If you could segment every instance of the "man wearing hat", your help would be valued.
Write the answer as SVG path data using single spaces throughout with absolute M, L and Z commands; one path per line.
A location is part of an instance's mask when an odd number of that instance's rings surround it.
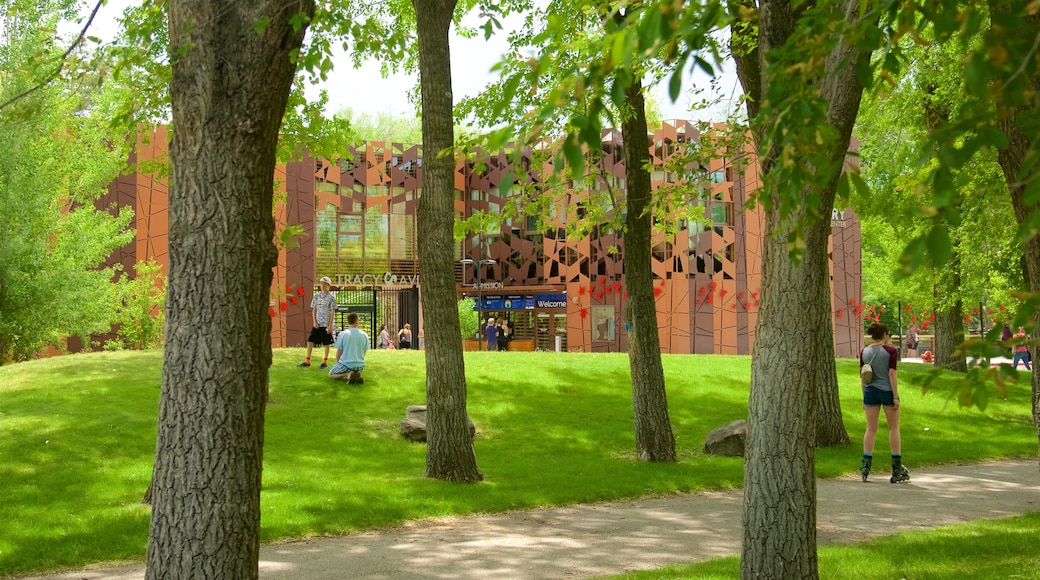
M 498 336 L 499 330 L 495 323 L 495 318 L 491 317 L 487 320 L 485 331 L 487 342 L 487 351 L 498 351 Z
M 308 339 L 306 360 L 297 366 L 304 367 L 310 367 L 312 350 L 315 345 L 324 345 L 324 358 L 320 368 L 324 369 L 328 367 L 328 358 L 333 339 L 332 333 L 334 326 L 334 320 L 337 304 L 334 296 L 330 291 L 331 279 L 323 276 L 320 280 L 321 291 L 315 294 L 312 300 L 311 306 L 313 326 Z

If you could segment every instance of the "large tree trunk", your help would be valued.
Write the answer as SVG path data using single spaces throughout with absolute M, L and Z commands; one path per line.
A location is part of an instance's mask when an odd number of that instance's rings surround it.
M 626 230 L 624 235 L 626 280 L 631 308 L 632 327 L 628 334 L 637 456 L 640 461 L 676 461 L 674 437 L 670 423 L 664 378 L 652 270 L 651 239 L 652 220 L 651 205 L 651 178 L 646 169 L 649 159 L 645 106 L 641 83 L 638 77 L 626 91 L 626 102 L 633 109 L 623 122 L 622 131 L 626 160 Z
M 169 25 L 173 66 L 170 88 L 175 132 L 170 148 L 172 179 L 169 198 L 169 281 L 166 309 L 165 345 L 147 572 L 147 578 L 257 578 L 258 564 L 263 428 L 271 356 L 268 306 L 273 267 L 277 259 L 272 211 L 276 143 L 295 66 L 289 55 L 302 44 L 304 29 L 289 24 L 294 15 L 314 13 L 312 0 L 232 2 L 225 0 L 171 0 Z
M 413 0 L 416 17 L 420 56 L 423 146 L 423 190 L 418 210 L 419 260 L 423 277 L 422 306 L 426 332 L 427 410 L 427 459 L 426 476 L 453 482 L 477 482 L 484 478 L 478 468 L 467 418 L 467 393 L 454 274 L 454 164 L 453 103 L 448 32 L 456 4 L 456 0 Z
M 1012 75 L 1022 74 L 1033 89 L 1031 105 L 1005 108 L 999 125 L 1008 140 L 1008 146 L 998 150 L 998 161 L 1009 187 L 1017 222 L 1021 224 L 1040 209 L 1040 204 L 1028 201 L 1029 197 L 1035 200 L 1040 180 L 1040 168 L 1033 162 L 1027 166 L 1028 155 L 1037 146 L 1035 133 L 1027 133 L 1023 129 L 1023 123 L 1028 119 L 1035 123 L 1040 111 L 1037 104 L 1040 91 L 1040 66 L 1035 61 L 1035 51 L 1025 53 L 1034 57 L 1023 63 L 1021 69 L 1013 69 Z M 1040 294 L 1040 238 L 1035 233 L 1027 241 L 1023 250 L 1023 274 L 1031 292 Z M 1032 376 L 1032 413 L 1038 439 L 1038 460 L 1040 460 L 1040 372 L 1033 371 Z M 1026 2 L 1019 0 L 1012 2 L 990 2 L 992 11 L 1013 11 L 1023 15 Z M 1040 29 L 1040 14 L 1034 10 L 1031 14 L 1022 17 L 1025 22 L 1032 24 L 1032 30 Z M 1031 333 L 1033 339 L 1040 335 L 1040 309 L 1034 315 L 1034 327 Z M 1030 347 L 1030 355 L 1038 350 L 1034 347 Z M 1033 41 L 1027 37 L 1023 39 L 1028 43 Z M 1000 34 L 999 30 L 989 34 Z
M 765 185 L 763 197 L 768 202 L 762 276 L 762 305 L 756 329 L 749 406 L 749 425 L 746 449 L 741 574 L 743 578 L 818 578 L 816 539 L 815 437 L 820 425 L 817 417 L 818 395 L 823 387 L 821 361 L 834 353 L 832 331 L 822 315 L 805 317 L 804 312 L 830 312 L 827 254 L 831 214 L 841 168 L 863 91 L 855 76 L 856 63 L 870 56 L 840 40 L 807 82 L 819 86 L 819 95 L 827 105 L 826 121 L 837 133 L 829 150 L 806 151 L 802 161 L 828 180 L 819 186 L 804 186 L 802 202 L 787 206 L 791 214 L 781 212 L 781 183 L 773 174 L 787 169 L 779 163 L 778 109 L 784 105 L 767 101 L 772 98 L 790 98 L 789 93 L 804 89 L 806 80 L 790 78 L 783 65 L 771 70 L 769 59 L 793 50 L 792 43 L 804 42 L 804 36 L 794 34 L 798 10 L 789 2 L 761 2 L 756 29 L 746 20 L 733 24 L 737 71 L 746 94 Z M 799 223 L 804 227 L 805 249 L 799 264 L 788 245 Z M 858 21 L 858 0 L 846 0 L 840 7 L 845 23 Z M 757 3 L 747 0 L 744 7 L 753 9 Z M 780 86 L 794 82 L 802 86 Z
M 832 312 L 831 308 L 815 310 L 815 314 L 821 319 L 817 323 L 822 330 L 815 337 L 819 343 L 816 347 L 821 354 L 817 361 L 818 385 L 817 398 L 816 447 L 831 447 L 849 445 L 850 438 L 844 425 L 839 394 L 835 357 Z M 830 302 L 830 279 L 828 275 L 823 282 L 826 301 Z
M 965 354 L 954 355 L 965 340 L 963 314 L 963 305 L 959 293 L 949 291 L 961 287 L 961 264 L 958 249 L 958 242 L 954 240 L 951 260 L 945 267 L 945 271 L 940 277 L 941 282 L 936 285 L 936 298 L 937 302 L 934 338 L 934 366 L 958 372 L 968 372 Z M 938 302 L 940 296 L 949 296 L 956 295 L 955 301 L 948 304 Z

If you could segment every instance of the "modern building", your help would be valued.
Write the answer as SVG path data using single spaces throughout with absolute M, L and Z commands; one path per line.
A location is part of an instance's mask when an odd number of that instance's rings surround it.
M 515 154 L 474 150 L 455 164 L 455 207 L 460 220 L 485 211 L 501 221 L 459 241 L 455 271 L 459 296 L 475 298 L 482 319 L 509 317 L 515 330 L 514 349 L 595 352 L 626 351 L 627 339 L 623 318 L 626 295 L 623 237 L 595 217 L 609 217 L 624 194 L 625 165 L 620 132 L 607 130 L 583 180 L 553 180 L 552 144 Z M 330 276 L 343 312 L 358 311 L 373 331 L 385 322 L 392 331 L 407 322 L 417 331 L 422 326 L 416 216 L 422 185 L 422 147 L 371 141 L 346 151 L 340 160 L 305 158 L 277 168 L 277 223 L 303 228 L 299 246 L 282 250 L 272 292 L 273 345 L 296 346 L 305 344 L 310 317 L 306 310 L 319 277 Z M 653 242 L 653 269 L 662 351 L 668 353 L 750 354 L 759 307 L 764 217 L 758 208 L 743 209 L 759 183 L 758 166 L 749 146 L 734 147 L 698 164 L 681 157 L 698 147 L 699 131 L 692 122 L 668 122 L 648 136 L 655 190 L 687 184 L 684 195 L 703 210 L 703 221 L 682 214 L 659 218 Z M 832 306 L 837 356 L 855 357 L 863 343 L 862 322 L 850 309 L 862 300 L 859 222 L 849 209 L 834 211 L 831 236 Z M 166 263 L 166 188 L 165 181 L 139 172 L 117 180 L 100 204 L 131 204 L 137 212 L 137 241 L 112 258 L 130 267 L 137 260 L 152 258 Z M 166 131 L 160 128 L 139 143 L 132 163 L 165 157 Z M 530 203 L 552 196 L 551 213 L 541 220 L 537 216 L 507 217 L 516 203 Z M 581 235 L 577 226 L 598 220 Z M 480 347 L 475 336 L 466 348 Z

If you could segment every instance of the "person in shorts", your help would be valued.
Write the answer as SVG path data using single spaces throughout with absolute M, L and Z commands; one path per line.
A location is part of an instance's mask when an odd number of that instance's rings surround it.
M 349 327 L 338 335 L 335 345 L 337 350 L 337 359 L 329 373 L 330 379 L 346 379 L 349 384 L 363 384 L 362 372 L 365 367 L 365 354 L 369 346 L 369 336 L 358 327 L 359 318 L 357 313 L 349 313 L 348 318 Z
M 881 410 L 884 409 L 889 432 L 892 472 L 891 483 L 909 480 L 908 470 L 902 465 L 900 429 L 899 424 L 900 399 L 898 393 L 897 372 L 898 350 L 889 344 L 890 338 L 889 328 L 884 324 L 874 322 L 867 331 L 873 342 L 864 348 L 860 355 L 860 365 L 870 365 L 872 372 L 872 380 L 863 386 L 863 401 L 867 425 L 863 443 L 863 456 L 860 471 L 863 481 L 866 482 L 872 465 L 872 458 Z
M 334 296 L 330 291 L 331 279 L 323 276 L 320 280 L 321 291 L 314 295 L 311 305 L 313 327 L 308 338 L 306 360 L 297 366 L 304 367 L 310 367 L 313 346 L 324 346 L 324 358 L 319 368 L 323 369 L 327 368 L 330 348 L 334 341 L 333 336 L 334 321 L 337 304 Z

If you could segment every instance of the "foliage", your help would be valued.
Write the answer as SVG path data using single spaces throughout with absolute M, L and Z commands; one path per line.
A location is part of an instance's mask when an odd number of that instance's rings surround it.
M 118 347 L 138 350 L 161 346 L 165 318 L 164 309 L 166 293 L 166 280 L 161 271 L 161 266 L 153 260 L 136 263 L 134 267 L 136 275 L 132 279 L 125 275 L 120 280 L 116 288 L 117 302 L 117 325 Z
M 303 349 L 275 350 L 266 423 L 262 532 L 265 541 L 378 528 L 420 518 L 484 513 L 710 489 L 731 489 L 741 485 L 743 460 L 706 455 L 701 447 L 708 431 L 746 414 L 751 361 L 747 356 L 663 355 L 679 461 L 673 465 L 634 462 L 629 366 L 626 354 L 466 352 L 469 415 L 477 426 L 476 451 L 490 483 L 459 487 L 422 477 L 426 448 L 403 440 L 396 427 L 406 406 L 425 400 L 424 351 L 369 351 L 363 387 L 332 382 L 324 372 L 297 368 Z M 0 503 L 0 576 L 106 561 L 143 558 L 150 510 L 138 502 L 149 482 L 153 465 L 162 354 L 154 351 L 97 353 L 47 359 L 0 367 L 0 480 L 4 481 L 4 501 Z M 1028 383 L 1010 384 L 1006 399 L 993 400 L 985 413 L 957 407 L 934 392 L 924 395 L 918 388 L 931 369 L 923 365 L 900 364 L 903 447 L 917 466 L 1035 455 L 1035 433 L 1028 416 Z M 856 361 L 840 360 L 838 364 L 845 421 L 852 433 L 864 432 Z M 816 467 L 821 478 L 851 473 L 860 464 L 858 447 L 819 449 Z M 938 377 L 939 392 L 948 390 L 956 375 L 944 372 Z M 329 496 L 332 489 L 350 489 L 349 495 Z M 878 439 L 878 453 L 886 453 L 887 440 Z
M 458 301 L 458 311 L 461 330 L 461 338 L 465 339 L 474 336 L 479 330 L 480 323 L 479 314 L 476 309 L 476 301 L 471 298 L 463 298 Z
M 46 344 L 58 345 L 66 335 L 86 336 L 109 329 L 114 310 L 114 267 L 102 267 L 110 252 L 133 239 L 129 228 L 133 213 L 128 207 L 115 214 L 95 209 L 94 204 L 125 163 L 126 148 L 110 142 L 106 121 L 113 113 L 113 93 L 89 90 L 92 100 L 82 97 L 90 78 L 75 79 L 66 85 L 45 85 L 0 112 L 0 134 L 5 135 L 0 155 L 0 361 L 26 358 Z M 43 75 L 50 74 L 58 49 L 50 32 L 60 19 L 68 16 L 69 2 L 5 3 L 4 35 L 0 49 L 0 101 L 38 85 Z

